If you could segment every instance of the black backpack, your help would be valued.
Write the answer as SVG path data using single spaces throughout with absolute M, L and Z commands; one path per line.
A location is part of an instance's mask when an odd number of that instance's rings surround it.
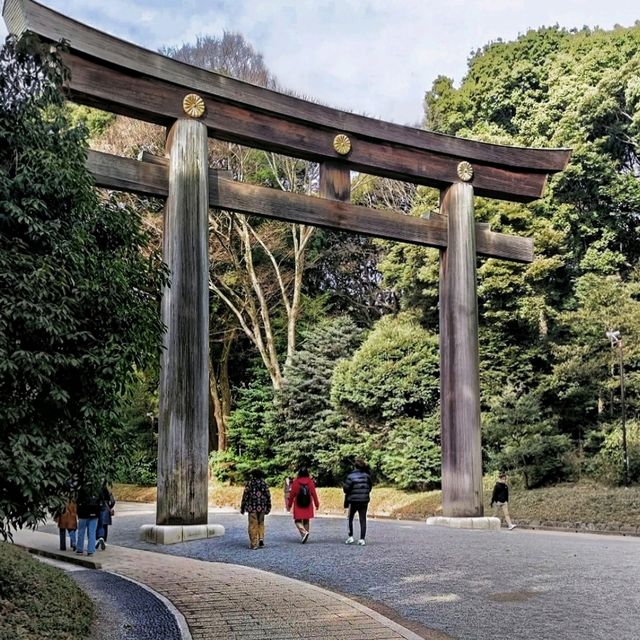
M 308 507 L 311 503 L 311 497 L 309 485 L 300 483 L 298 491 L 296 497 L 296 505 L 302 508 Z

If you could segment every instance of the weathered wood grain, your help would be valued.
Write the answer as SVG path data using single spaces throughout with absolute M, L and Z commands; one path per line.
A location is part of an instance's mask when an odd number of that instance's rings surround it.
M 284 120 L 272 114 L 253 112 L 241 106 L 226 103 L 203 93 L 206 111 L 202 119 L 212 137 L 319 162 L 336 161 L 352 170 L 404 180 L 440 188 L 459 180 L 457 169 L 460 158 L 418 149 L 394 145 L 352 135 L 352 152 L 346 157 L 339 156 L 332 147 L 336 130 L 305 123 Z M 166 125 L 183 116 L 182 103 L 185 93 L 184 88 L 159 80 L 136 77 L 129 72 L 107 68 L 96 62 L 69 55 L 64 57 L 72 70 L 70 97 L 77 102 Z M 478 195 L 528 202 L 541 196 L 548 177 L 543 173 L 479 163 L 474 165 L 474 189 Z
M 206 127 L 197 121 L 182 119 L 173 124 L 168 140 L 169 167 L 146 165 L 168 173 L 168 197 L 166 202 L 163 241 L 163 257 L 170 270 L 170 284 L 164 291 L 161 309 L 162 320 L 166 327 L 160 368 L 158 455 L 158 489 L 156 521 L 158 525 L 183 525 L 206 524 L 208 516 L 208 412 L 209 408 L 208 365 L 208 164 Z
M 456 183 L 441 194 L 441 212 L 448 218 L 448 244 L 446 250 L 441 251 L 440 282 L 440 364 L 443 515 L 456 517 L 483 516 L 482 487 L 482 467 L 479 388 L 478 317 L 476 275 L 476 254 L 473 212 L 473 188 L 468 184 Z
M 320 170 L 319 193 L 320 197 L 348 202 L 351 194 L 351 178 L 349 168 L 342 163 L 334 161 L 326 161 L 320 165 Z
M 441 188 L 457 180 L 455 168 L 460 160 L 470 160 L 475 167 L 474 188 L 477 194 L 512 200 L 527 201 L 540 197 L 545 185 L 546 173 L 564 169 L 571 151 L 564 149 L 528 149 L 482 143 L 401 126 L 336 110 L 235 80 L 181 63 L 115 38 L 74 21 L 30 0 L 7 0 L 3 11 L 9 30 L 17 34 L 28 28 L 49 40 L 68 39 L 72 53 L 66 59 L 72 71 L 71 90 L 76 101 L 166 125 L 181 115 L 181 100 L 186 93 L 195 91 L 208 99 L 207 124 L 210 136 L 319 161 L 338 157 L 329 143 L 337 132 L 347 132 L 354 142 L 353 150 L 346 160 L 353 170 L 413 181 Z
M 138 161 L 145 163 L 148 163 L 161 166 L 168 168 L 169 166 L 169 158 L 164 156 L 157 156 L 147 151 L 143 151 L 138 154 Z M 209 168 L 208 173 L 210 178 L 215 177 L 215 176 L 229 180 L 233 180 L 233 175 L 231 171 L 227 170 Z M 92 154 L 92 151 L 88 152 Z
M 570 153 L 569 149 L 545 149 L 523 148 L 491 144 L 444 135 L 395 124 L 338 110 L 227 77 L 179 62 L 94 29 L 30 0 L 5 0 L 3 15 L 9 31 L 18 34 L 28 29 L 51 41 L 67 40 L 72 51 L 104 61 L 110 65 L 131 69 L 138 75 L 161 78 L 178 85 L 217 96 L 225 101 L 242 103 L 253 110 L 274 112 L 285 118 L 307 122 L 389 142 L 456 156 L 472 161 L 477 160 L 548 172 L 560 171 L 565 167 Z
M 429 219 L 417 218 L 397 212 L 375 210 L 325 198 L 312 197 L 226 180 L 213 171 L 210 176 L 209 202 L 212 207 L 243 213 L 265 216 L 290 222 L 301 223 L 364 234 L 407 243 L 441 248 L 447 246 L 447 217 L 436 215 Z M 165 197 L 167 193 L 167 165 L 149 163 L 98 152 L 89 151 L 86 165 L 95 177 L 97 186 Z M 533 260 L 533 239 L 492 232 L 481 222 L 476 227 L 477 254 L 527 263 Z

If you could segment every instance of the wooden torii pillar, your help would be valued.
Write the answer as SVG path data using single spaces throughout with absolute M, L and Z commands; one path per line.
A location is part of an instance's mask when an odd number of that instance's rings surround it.
M 443 514 L 457 518 L 482 517 L 482 479 L 479 398 L 476 256 L 481 255 L 523 262 L 533 261 L 532 239 L 496 233 L 474 222 L 474 195 L 527 203 L 542 196 L 548 174 L 563 170 L 571 150 L 518 148 L 467 140 L 389 123 L 329 108 L 186 65 L 92 29 L 30 0 L 5 0 L 3 15 L 10 32 L 19 35 L 28 29 L 50 43 L 64 39 L 70 44 L 64 59 L 70 70 L 69 93 L 72 101 L 170 127 L 169 158 L 145 158 L 143 162 L 90 151 L 87 162 L 98 186 L 166 198 L 165 258 L 171 269 L 172 283 L 163 303 L 163 317 L 168 327 L 162 367 L 157 524 L 196 527 L 186 537 L 201 536 L 207 513 L 206 436 L 207 353 L 206 206 L 353 232 L 441 249 L 440 308 L 441 401 Z M 320 199 L 237 183 L 206 168 L 206 136 L 321 163 Z M 350 170 L 440 188 L 441 212 L 426 220 L 349 204 Z
M 209 417 L 208 352 L 209 345 L 208 248 L 208 141 L 206 127 L 197 120 L 179 118 L 170 129 L 167 141 L 169 176 L 168 196 L 165 207 L 163 242 L 163 257 L 170 270 L 170 285 L 164 290 L 160 317 L 167 328 L 164 338 L 160 369 L 158 455 L 158 486 L 163 488 L 157 496 L 157 525 L 206 525 L 208 518 L 208 439 Z

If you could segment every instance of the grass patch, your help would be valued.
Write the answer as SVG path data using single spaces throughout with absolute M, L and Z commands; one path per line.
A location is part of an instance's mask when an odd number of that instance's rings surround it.
M 575 524 L 604 523 L 619 525 L 640 526 L 640 486 L 612 488 L 586 481 L 578 483 L 570 483 L 528 491 L 517 487 L 510 489 L 510 512 L 515 521 L 523 524 L 533 522 L 550 522 Z M 440 515 L 442 511 L 441 491 L 419 492 L 408 492 L 388 487 L 374 487 L 369 511 L 372 516 L 412 519 L 423 519 L 431 515 Z M 243 487 L 209 484 L 209 502 L 210 506 L 239 508 Z M 115 485 L 114 490 L 117 500 L 154 502 L 157 489 L 130 485 Z M 320 488 L 318 492 L 321 505 L 320 513 L 343 513 L 343 493 L 341 488 Z M 489 504 L 495 478 L 487 476 L 484 480 L 485 515 L 493 514 Z M 271 488 L 273 510 L 281 510 L 285 507 L 282 487 Z
M 580 524 L 597 523 L 608 523 L 618 525 L 640 526 L 640 487 L 607 487 L 589 482 L 580 482 L 533 490 L 515 490 L 510 497 L 510 512 L 514 515 L 514 519 L 530 522 L 562 522 Z
M 41 563 L 25 551 L 9 543 L 3 542 L 0 546 L 0 640 L 79 640 L 88 638 L 94 616 L 94 608 L 90 599 L 75 582 L 61 571 L 51 566 Z

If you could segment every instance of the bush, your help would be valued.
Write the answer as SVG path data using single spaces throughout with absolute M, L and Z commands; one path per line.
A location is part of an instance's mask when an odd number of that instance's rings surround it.
M 435 413 L 423 420 L 408 418 L 399 420 L 394 424 L 381 457 L 381 469 L 385 477 L 389 479 L 394 485 L 404 490 L 417 490 L 422 491 L 439 488 L 441 476 L 441 459 L 439 414 Z
M 592 458 L 587 471 L 598 481 L 611 486 L 622 485 L 624 481 L 623 450 L 622 445 L 622 435 L 621 424 L 617 425 L 604 435 L 604 439 L 600 451 Z M 633 421 L 626 424 L 627 438 L 627 448 L 629 459 L 629 482 L 635 483 L 640 481 L 640 423 Z
M 525 391 L 512 385 L 507 385 L 500 396 L 492 399 L 492 411 L 486 417 L 483 425 L 490 470 L 502 470 L 519 473 L 524 481 L 525 488 L 529 489 L 555 483 L 565 479 L 570 473 L 569 453 L 571 449 L 571 443 L 568 436 L 559 432 L 553 420 L 545 415 L 539 396 L 535 392 Z
M 378 481 L 388 481 L 403 489 L 425 489 L 439 486 L 441 458 L 438 415 L 439 379 L 438 336 L 423 329 L 411 314 L 402 313 L 395 316 L 385 316 L 378 322 L 351 359 L 338 362 L 333 376 L 331 394 L 337 411 L 344 416 L 346 427 L 337 433 L 338 452 L 341 458 L 366 457 Z
M 24 551 L 8 543 L 0 543 L 0 640 L 74 640 L 88 637 L 94 617 L 94 610 L 92 602 L 73 580 L 59 570 L 39 562 Z

